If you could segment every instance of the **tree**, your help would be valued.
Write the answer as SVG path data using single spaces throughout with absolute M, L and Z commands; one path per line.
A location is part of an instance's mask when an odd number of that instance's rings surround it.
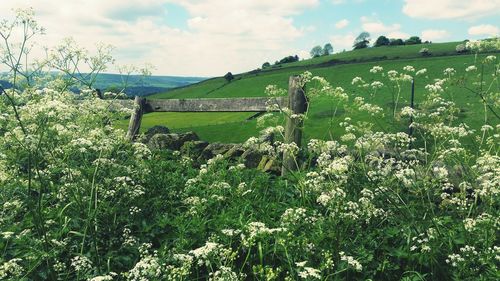
M 224 77 L 227 82 L 231 82 L 234 78 L 233 74 L 230 72 L 229 72 L 225 75 L 224 76 Z
M 355 40 L 353 44 L 353 48 L 354 50 L 359 49 L 367 48 L 370 41 L 370 34 L 367 32 L 361 32 Z
M 313 57 L 313 58 L 321 56 L 323 53 L 323 48 L 321 46 L 317 45 L 318 46 L 313 47 L 310 52 L 311 57 Z
M 416 36 L 413 36 L 411 37 L 405 41 L 405 44 L 408 45 L 420 44 L 422 43 L 422 39 L 421 41 L 420 37 Z
M 390 40 L 385 36 L 379 36 L 374 44 L 374 47 L 386 46 L 390 44 Z
M 329 43 L 328 43 L 324 45 L 323 50 L 323 55 L 329 55 L 333 54 L 333 46 Z
M 389 45 L 392 46 L 404 45 L 404 41 L 401 39 L 396 39 L 392 38 L 394 39 L 390 39 Z
M 289 56 L 285 57 L 279 61 L 276 61 L 275 65 L 281 64 L 295 62 L 299 60 L 299 57 L 296 55 L 292 56 Z
M 272 65 L 268 62 L 266 62 L 262 65 L 262 69 L 264 69 L 269 67 Z

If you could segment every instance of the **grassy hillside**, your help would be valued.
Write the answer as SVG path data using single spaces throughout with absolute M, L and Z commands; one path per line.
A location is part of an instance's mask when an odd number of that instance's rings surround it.
M 428 48 L 433 57 L 439 56 L 456 55 L 455 47 L 462 42 L 447 42 L 445 43 L 434 43 L 413 45 L 393 46 L 383 46 L 375 48 L 369 48 L 352 51 L 347 51 L 334 54 L 287 64 L 280 66 L 284 68 L 300 66 L 306 66 L 322 64 L 327 64 L 344 63 L 370 61 L 377 60 L 394 59 L 417 58 L 421 57 L 419 51 L 423 48 Z
M 324 77 L 335 86 L 343 87 L 350 95 L 350 101 L 356 96 L 363 96 L 370 102 L 383 107 L 388 114 L 392 106 L 392 95 L 387 90 L 379 92 L 372 100 L 363 92 L 351 85 L 352 78 L 360 75 L 367 81 L 380 80 L 379 76 L 368 72 L 373 66 L 380 65 L 387 71 L 393 69 L 401 72 L 406 65 L 413 65 L 417 70 L 424 68 L 428 70 L 427 77 L 417 77 L 416 82 L 416 103 L 420 102 L 427 91 L 423 88 L 435 78 L 443 76 L 443 70 L 448 67 L 456 68 L 458 75 L 463 74 L 466 67 L 474 63 L 474 55 L 444 55 L 453 53 L 457 42 L 439 44 L 373 48 L 347 52 L 289 64 L 279 69 L 265 71 L 257 73 L 247 73 L 239 75 L 229 84 L 222 78 L 215 78 L 165 93 L 155 95 L 151 98 L 208 98 L 249 97 L 264 96 L 264 88 L 271 83 L 283 88 L 287 87 L 288 77 L 309 70 L 315 75 Z M 206 140 L 212 141 L 241 142 L 258 132 L 255 120 L 244 120 L 254 113 L 155 113 L 144 116 L 143 129 L 159 124 L 181 131 L 193 130 Z M 346 117 L 341 109 L 336 116 L 332 117 L 334 104 L 326 96 L 311 101 L 309 118 L 306 122 L 305 131 L 305 138 L 336 138 L 343 132 L 337 124 Z M 457 122 L 465 121 L 472 126 L 483 124 L 482 104 L 477 96 L 457 87 L 455 94 L 457 104 L 461 108 L 465 108 Z M 389 131 L 404 130 L 406 125 L 404 122 L 395 122 L 390 113 L 379 121 L 381 129 Z M 409 104 L 410 86 L 407 82 L 403 87 L 398 107 L 399 109 Z M 417 52 L 425 45 L 435 54 L 439 52 L 442 56 L 421 57 Z M 321 64 L 332 58 L 348 60 L 367 61 L 363 62 L 344 61 L 336 64 Z M 367 115 L 356 113 L 353 121 L 362 121 L 372 118 Z M 381 60 L 383 56 L 393 58 Z M 124 121 L 122 127 L 127 126 Z

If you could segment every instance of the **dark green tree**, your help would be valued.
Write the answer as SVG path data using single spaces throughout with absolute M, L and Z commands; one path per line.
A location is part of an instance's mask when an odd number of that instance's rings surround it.
M 374 45 L 374 47 L 386 46 L 390 44 L 390 40 L 385 36 L 379 36 L 375 42 Z
M 225 75 L 224 76 L 224 77 L 227 82 L 231 82 L 234 78 L 233 74 L 230 72 L 229 72 Z
M 405 41 L 405 45 L 411 45 L 420 44 L 422 43 L 422 39 L 421 41 L 420 37 L 416 36 L 413 36 L 411 37 Z
M 266 62 L 262 65 L 262 69 L 264 69 L 269 67 L 272 65 L 268 62 Z
M 333 45 L 332 47 L 331 43 L 328 43 L 324 45 L 323 50 L 323 55 L 329 55 L 333 54 Z
M 311 57 L 313 57 L 313 58 L 321 56 L 323 53 L 323 48 L 321 46 L 317 45 L 318 46 L 313 47 L 310 52 Z
M 389 45 L 392 46 L 404 45 L 404 41 L 401 39 L 396 39 L 392 38 L 394 39 L 390 39 Z
M 353 48 L 354 50 L 359 49 L 367 48 L 370 41 L 370 34 L 367 32 L 361 32 L 355 40 L 353 44 Z

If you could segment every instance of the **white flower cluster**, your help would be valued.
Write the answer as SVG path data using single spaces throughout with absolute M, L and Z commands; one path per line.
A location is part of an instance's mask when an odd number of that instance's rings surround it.
M 456 74 L 456 70 L 453 68 L 446 68 L 443 72 L 444 75 L 449 76 L 454 76 Z
M 16 280 L 17 278 L 21 278 L 22 275 L 24 271 L 23 267 L 19 264 L 23 261 L 22 260 L 18 258 L 14 258 L 14 259 L 9 260 L 0 265 L 0 279 L 3 280 Z
M 466 72 L 470 72 L 477 71 L 477 67 L 474 65 L 470 65 L 472 66 L 468 66 L 465 70 Z
M 221 266 L 218 270 L 209 274 L 209 281 L 239 281 L 244 279 L 246 275 L 242 274 L 239 274 L 235 272 L 229 267 L 225 266 Z
M 308 216 L 307 214 L 307 210 L 303 208 L 289 208 L 282 214 L 281 219 L 281 224 L 284 228 L 289 229 L 296 227 L 296 226 L 305 224 L 309 226 L 309 227 L 315 223 L 318 219 L 317 217 L 313 216 Z
M 436 239 L 436 230 L 433 228 L 429 228 L 425 233 L 421 233 L 417 236 L 416 237 L 412 237 L 412 242 L 415 244 L 410 247 L 410 251 L 414 251 L 418 250 L 422 253 L 426 253 L 431 251 L 431 246 L 430 248 L 429 242 L 435 239 Z
M 369 85 L 373 88 L 372 89 L 376 90 L 381 88 L 385 85 L 381 82 L 379 81 L 375 81 L 373 82 Z
M 141 258 L 135 265 L 127 274 L 127 280 L 132 281 L 161 280 L 162 272 L 162 265 L 156 255 L 146 255 L 141 257 Z
M 209 267 L 215 262 L 222 262 L 230 260 L 235 257 L 233 253 L 230 248 L 226 248 L 221 244 L 215 242 L 211 242 L 207 241 L 204 245 L 200 247 L 190 251 L 189 254 L 193 256 L 199 266 L 205 265 L 205 266 Z
M 418 70 L 415 75 L 417 76 L 421 76 L 426 74 L 427 73 L 427 69 L 425 68 Z
M 360 77 L 357 77 L 353 78 L 353 79 L 351 83 L 353 85 L 364 85 L 366 82 Z
M 406 116 L 410 117 L 415 115 L 416 111 L 416 110 L 408 106 L 406 106 L 401 109 L 401 116 Z
M 295 263 L 298 268 L 298 275 L 300 278 L 308 280 L 313 279 L 321 279 L 321 271 L 317 269 L 310 267 L 305 266 L 307 262 L 308 261 L 304 261 L 302 262 L 297 262 Z
M 92 262 L 85 256 L 76 256 L 71 259 L 71 265 L 74 269 L 75 271 L 80 272 L 86 272 L 92 269 Z
M 415 72 L 415 68 L 412 66 L 408 65 L 404 67 L 403 66 L 403 70 L 409 72 Z
M 345 254 L 345 252 L 341 251 L 343 252 L 339 252 L 339 254 L 342 262 L 343 261 L 344 261 L 351 267 L 355 270 L 359 272 L 361 272 L 363 267 L 362 266 L 360 262 L 355 259 L 354 258 L 353 256 L 349 256 Z
M 112 281 L 115 276 L 116 278 L 117 274 L 113 272 L 110 272 L 110 273 L 106 275 L 96 276 L 88 280 L 91 281 Z
M 245 234 L 241 234 L 242 243 L 247 247 L 251 246 L 258 238 L 269 236 L 278 233 L 286 231 L 286 229 L 284 228 L 268 228 L 264 223 L 260 222 L 251 222 L 247 225 Z
M 370 73 L 378 73 L 383 71 L 383 67 L 379 66 L 375 66 L 370 69 Z
M 487 213 L 483 213 L 478 216 L 479 217 L 473 218 L 467 218 L 463 221 L 464 227 L 468 232 L 472 232 L 478 230 L 485 229 L 483 228 L 490 229 L 495 229 L 498 231 L 500 227 L 500 218 L 496 217 L 494 217 L 491 215 Z
M 425 89 L 432 93 L 437 93 L 444 92 L 444 88 L 443 86 L 446 80 L 442 79 L 436 79 L 434 84 L 429 84 L 425 86 Z

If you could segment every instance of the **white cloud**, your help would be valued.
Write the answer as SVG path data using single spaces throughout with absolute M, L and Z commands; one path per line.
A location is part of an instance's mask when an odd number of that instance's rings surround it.
M 409 35 L 401 30 L 402 26 L 400 24 L 396 23 L 389 25 L 384 24 L 383 22 L 378 19 L 364 16 L 365 17 L 361 17 L 362 29 L 367 32 L 371 34 L 373 40 L 375 40 L 378 36 L 383 35 L 389 38 L 400 38 L 404 39 L 409 37 Z
M 341 20 L 336 23 L 335 22 L 335 26 L 337 29 L 341 29 L 347 27 L 349 25 L 349 21 L 347 19 L 343 19 Z
M 339 5 L 345 3 L 345 0 L 332 0 L 332 3 L 335 5 Z
M 427 41 L 437 41 L 445 39 L 449 37 L 450 37 L 450 33 L 448 31 L 444 30 L 429 29 L 427 30 L 423 30 L 421 34 L 421 36 L 422 40 Z
M 193 0 L 83 0 L 59 1 L 55 6 L 52 0 L 22 0 L 18 1 L 0 1 L 0 18 L 5 18 L 11 15 L 11 8 L 32 6 L 35 10 L 40 24 L 47 28 L 47 34 L 43 39 L 44 45 L 54 46 L 64 38 L 71 36 L 84 47 L 91 48 L 98 42 L 110 43 L 116 47 L 115 55 L 118 62 L 122 64 L 151 62 L 156 66 L 158 74 L 179 75 L 221 75 L 228 71 L 239 72 L 259 67 L 262 62 L 283 57 L 292 53 L 291 43 L 313 27 L 297 27 L 290 17 L 317 5 L 320 0 L 278 0 L 272 1 L 262 0 L 242 1 L 208 0 L 203 1 Z M 182 30 L 165 24 L 165 18 L 169 16 L 167 2 L 183 6 L 189 15 L 188 30 Z
M 371 33 L 377 33 L 377 34 L 393 32 L 400 31 L 402 25 L 398 24 L 386 25 L 380 21 L 380 20 L 367 17 L 363 16 L 365 17 L 361 17 L 362 27 L 363 30 L 368 32 Z
M 405 0 L 405 3 L 403 7 L 403 12 L 410 17 L 428 19 L 473 19 L 493 15 L 500 15 L 500 0 L 441 0 Z
M 496 26 L 488 24 L 483 24 L 481 25 L 473 26 L 468 29 L 468 33 L 469 35 L 478 36 L 492 36 L 490 37 L 498 36 L 500 33 L 500 29 Z
M 351 50 L 354 41 L 357 36 L 353 33 L 347 33 L 349 34 L 339 35 L 335 35 L 330 38 L 333 47 L 336 52 L 339 52 L 345 49 L 346 50 Z

